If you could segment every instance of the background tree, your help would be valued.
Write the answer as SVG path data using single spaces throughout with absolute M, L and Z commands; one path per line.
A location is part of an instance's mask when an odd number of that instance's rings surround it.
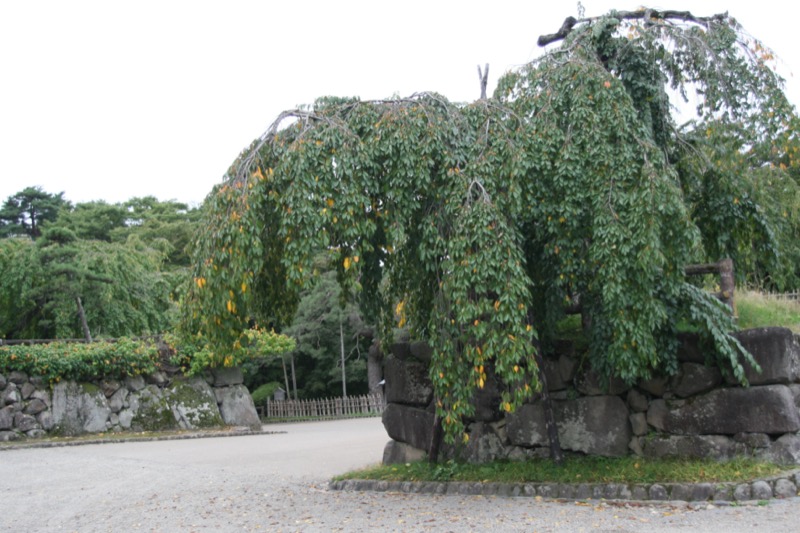
M 48 228 L 36 243 L 20 239 L 0 239 L 0 298 L 5 303 L 0 310 L 0 338 L 72 338 L 133 335 L 161 332 L 169 328 L 176 306 L 169 298 L 169 288 L 160 270 L 162 256 L 158 251 L 139 246 L 77 239 L 74 233 L 64 228 Z
M 366 366 L 367 351 L 371 340 L 371 331 L 364 322 L 356 304 L 343 298 L 341 287 L 337 281 L 335 271 L 328 271 L 321 274 L 301 296 L 293 323 L 283 332 L 297 340 L 297 346 L 292 355 L 294 359 L 293 367 L 296 371 L 296 380 L 300 387 L 301 397 L 312 398 L 366 394 L 368 390 Z
M 458 106 L 433 93 L 405 99 L 363 102 L 357 99 L 321 98 L 310 108 L 286 112 L 233 163 L 225 182 L 209 195 L 193 262 L 195 283 L 187 294 L 184 327 L 224 351 L 237 343 L 252 318 L 286 324 L 312 271 L 316 251 L 335 250 L 337 279 L 346 292 L 360 287 L 366 314 L 380 317 L 383 341 L 389 342 L 395 317 L 433 345 L 430 375 L 434 385 L 438 415 L 450 441 L 462 434 L 464 417 L 471 415 L 474 390 L 483 387 L 489 362 L 504 385 L 500 409 L 512 411 L 538 387 L 535 357 L 537 337 L 546 345 L 568 305 L 580 301 L 590 342 L 588 362 L 604 374 L 630 381 L 676 370 L 676 324 L 685 319 L 717 348 L 717 364 L 743 382 L 742 358 L 751 358 L 730 334 L 734 323 L 720 302 L 686 281 L 683 266 L 765 242 L 777 252 L 762 261 L 774 279 L 787 275 L 784 264 L 774 260 L 788 244 L 774 218 L 756 204 L 741 216 L 703 217 L 713 199 L 721 210 L 737 214 L 748 185 L 723 164 L 708 161 L 707 148 L 721 151 L 729 162 L 751 147 L 772 146 L 786 153 L 773 139 L 794 140 L 793 115 L 761 44 L 744 35 L 735 20 L 725 14 L 698 18 L 687 12 L 642 10 L 568 21 L 556 35 L 541 38 L 543 43 L 562 41 L 560 46 L 500 81 L 493 98 Z M 681 131 L 672 115 L 667 89 L 698 95 L 698 124 Z M 713 120 L 727 140 L 703 148 L 695 142 Z M 718 192 L 703 193 L 709 183 L 728 194 L 726 203 Z
M 0 209 L 0 237 L 17 236 L 26 235 L 34 240 L 41 235 L 42 225 L 45 221 L 52 221 L 56 219 L 60 210 L 70 205 L 63 197 L 64 193 L 54 194 L 45 193 L 40 187 L 27 187 L 21 191 L 11 196 L 5 201 Z

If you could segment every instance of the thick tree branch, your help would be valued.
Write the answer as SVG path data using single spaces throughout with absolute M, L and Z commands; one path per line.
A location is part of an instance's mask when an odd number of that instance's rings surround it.
M 634 11 L 619 11 L 614 13 L 614 17 L 621 20 L 637 20 L 644 19 L 648 21 L 666 21 L 675 20 L 685 22 L 689 22 L 706 26 L 710 23 L 716 21 L 723 21 L 729 18 L 727 13 L 713 15 L 706 17 L 698 17 L 687 11 L 665 10 L 661 11 L 653 9 L 641 9 Z M 591 17 L 578 20 L 571 16 L 566 18 L 560 29 L 555 33 L 540 36 L 537 41 L 538 46 L 543 47 L 566 38 L 576 25 L 581 24 L 590 24 L 598 20 L 603 17 Z

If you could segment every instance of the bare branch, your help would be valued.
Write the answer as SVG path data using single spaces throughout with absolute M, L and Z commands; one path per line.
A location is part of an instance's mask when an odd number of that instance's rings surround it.
M 662 21 L 666 22 L 675 20 L 697 24 L 707 27 L 712 22 L 722 22 L 729 18 L 727 13 L 713 15 L 706 17 L 698 17 L 687 11 L 666 10 L 662 11 L 644 8 L 634 11 L 619 11 L 614 13 L 615 18 L 623 20 L 645 20 L 649 22 Z M 556 33 L 543 35 L 538 38 L 537 44 L 542 47 L 566 38 L 577 24 L 590 24 L 603 17 L 591 17 L 578 20 L 571 16 L 566 18 L 560 29 Z

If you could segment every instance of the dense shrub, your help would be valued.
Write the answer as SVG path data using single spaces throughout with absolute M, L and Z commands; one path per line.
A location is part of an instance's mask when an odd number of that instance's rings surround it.
M 41 376 L 53 383 L 62 380 L 91 381 L 104 378 L 109 379 L 120 379 L 126 376 L 133 376 L 155 372 L 160 366 L 158 350 L 155 344 L 144 341 L 135 341 L 128 338 L 121 338 L 114 342 L 96 342 L 88 344 L 59 342 L 35 345 L 0 346 L 0 373 L 7 374 L 13 371 L 21 371 L 31 375 Z

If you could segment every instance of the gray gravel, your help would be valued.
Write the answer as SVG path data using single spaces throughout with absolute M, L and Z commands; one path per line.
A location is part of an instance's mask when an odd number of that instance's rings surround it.
M 800 498 L 775 500 L 766 505 L 716 507 L 712 505 L 550 502 L 538 499 L 327 491 L 327 482 L 333 475 L 379 462 L 387 437 L 378 418 L 270 426 L 265 429 L 287 433 L 222 438 L 105 444 L 58 448 L 0 450 L 0 531 L 67 531 L 90 532 L 115 531 L 272 531 L 276 532 L 311 531 L 468 531 L 702 531 L 749 532 L 755 528 L 779 531 L 795 531 L 800 509 Z

